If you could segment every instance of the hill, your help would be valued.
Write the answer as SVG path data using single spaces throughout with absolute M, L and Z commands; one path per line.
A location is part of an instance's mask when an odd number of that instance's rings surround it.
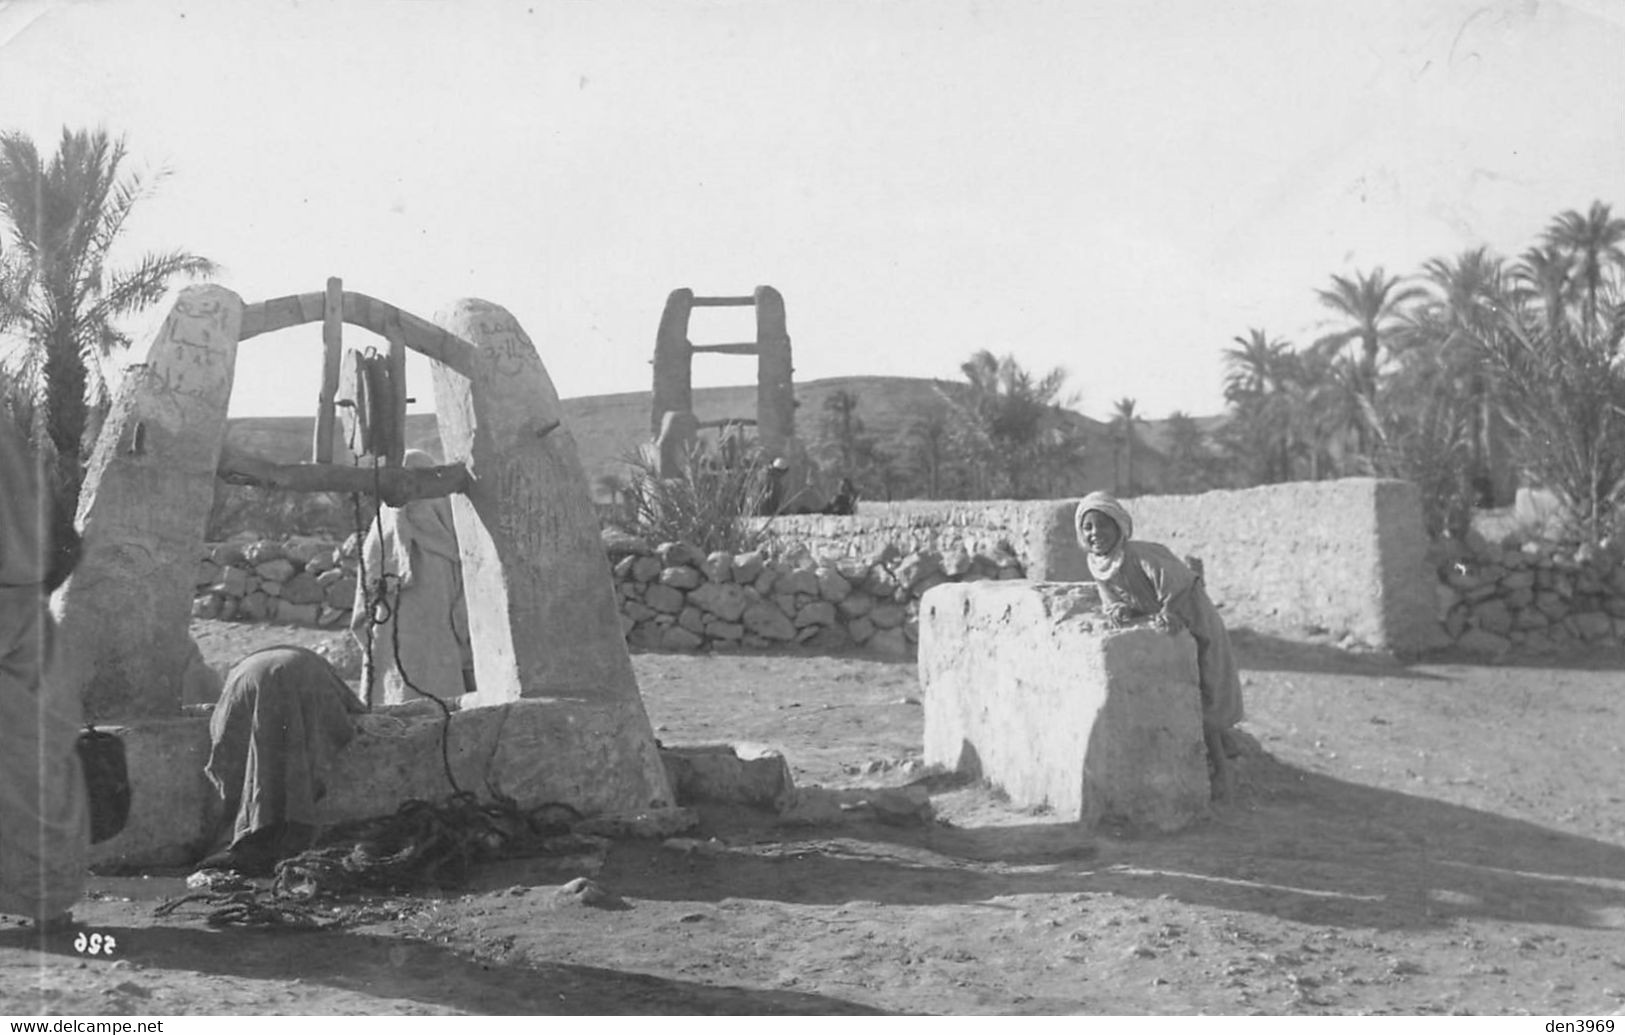
M 917 421 L 950 412 L 941 392 L 950 382 L 906 377 L 859 376 L 824 379 L 797 384 L 797 436 L 811 445 L 821 441 L 825 401 L 841 390 L 855 395 L 859 402 L 856 415 L 884 452 L 897 457 L 907 453 L 911 426 Z M 596 496 L 603 478 L 624 471 L 623 457 L 651 439 L 651 392 L 643 391 L 562 399 L 568 427 L 574 435 L 586 475 Z M 228 432 L 228 448 L 283 462 L 296 462 L 309 456 L 313 417 L 253 417 L 231 419 Z M 1111 488 L 1116 480 L 1114 449 L 1108 425 L 1068 409 L 1064 417 L 1084 440 L 1086 457 L 1079 485 L 1063 487 L 1067 495 L 1078 488 Z M 755 416 L 757 387 L 752 385 L 693 389 L 695 414 L 703 421 Z M 1161 483 L 1163 422 L 1150 422 L 1139 430 L 1140 447 L 1135 458 L 1136 480 L 1152 487 Z M 407 445 L 439 454 L 438 436 L 433 414 L 410 414 L 407 419 Z M 1199 418 L 1205 431 L 1224 418 Z

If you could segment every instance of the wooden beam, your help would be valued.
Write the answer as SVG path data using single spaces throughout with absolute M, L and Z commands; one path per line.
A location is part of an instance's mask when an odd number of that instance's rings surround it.
M 386 505 L 399 506 L 416 499 L 439 498 L 466 491 L 473 479 L 462 463 L 423 468 L 353 466 L 334 464 L 281 464 L 253 457 L 229 455 L 223 456 L 217 468 L 217 476 L 228 483 L 303 492 L 325 492 L 377 494 Z
M 445 364 L 464 376 L 472 376 L 472 364 L 476 351 L 470 343 L 411 313 L 358 292 L 343 292 L 343 322 L 362 327 L 381 336 L 386 336 L 386 322 L 392 312 L 399 321 L 406 346 Z M 317 292 L 256 302 L 245 306 L 239 337 L 239 343 L 255 336 L 322 319 L 326 308 L 326 292 Z
M 335 400 L 339 382 L 342 351 L 343 302 L 341 278 L 333 277 L 328 279 L 324 298 L 322 379 L 319 395 L 312 454 L 313 463 L 323 464 L 332 463 L 334 447 Z
M 390 401 L 393 432 L 388 441 L 387 464 L 396 467 L 401 466 L 405 449 L 406 414 L 407 404 L 406 363 L 406 343 L 399 317 L 399 311 L 395 310 L 385 318 L 385 335 L 388 340 L 388 366 L 391 395 Z
M 311 322 L 322 318 L 325 305 L 325 292 L 286 296 L 245 305 L 240 327 L 239 342 L 247 340 L 257 335 Z
M 692 305 L 696 307 L 719 307 L 754 306 L 756 301 L 754 296 L 697 296 L 692 299 Z
M 691 346 L 691 351 L 695 353 L 719 353 L 753 355 L 759 353 L 759 345 L 753 341 L 743 343 L 734 343 L 697 346 Z

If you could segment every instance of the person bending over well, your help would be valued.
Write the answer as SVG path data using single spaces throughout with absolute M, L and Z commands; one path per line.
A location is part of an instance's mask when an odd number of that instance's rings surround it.
M 352 716 L 366 711 L 354 693 L 323 657 L 301 647 L 275 646 L 250 654 L 231 669 L 210 721 L 211 749 L 205 772 L 225 803 L 223 819 L 233 819 L 230 845 L 199 862 L 199 869 L 230 869 L 249 876 L 269 875 L 277 862 L 311 846 L 318 827 L 317 803 L 326 795 L 325 781 L 332 761 L 356 734 Z
M 1119 625 L 1137 617 L 1150 617 L 1156 627 L 1171 634 L 1187 628 L 1196 642 L 1204 733 L 1214 797 L 1227 797 L 1232 787 L 1229 760 L 1236 753 L 1229 730 L 1244 716 L 1239 677 L 1226 629 L 1197 574 L 1162 544 L 1133 540 L 1132 516 L 1114 496 L 1098 492 L 1083 498 L 1076 511 L 1076 532 L 1097 585 L 1108 622 Z

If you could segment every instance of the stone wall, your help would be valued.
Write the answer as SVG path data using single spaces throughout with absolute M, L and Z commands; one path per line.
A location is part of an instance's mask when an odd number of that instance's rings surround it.
M 805 647 L 822 651 L 861 647 L 892 658 L 913 655 L 920 595 L 942 583 L 1023 578 L 1022 566 L 1008 550 L 972 554 L 964 549 L 903 551 L 885 544 L 865 555 L 819 560 L 804 549 L 704 555 L 683 544 L 652 545 L 633 537 L 611 533 L 604 536 L 605 554 L 612 570 L 622 629 L 629 645 L 646 649 L 681 651 Z M 343 543 L 297 537 L 281 542 L 245 539 L 213 545 L 199 566 L 193 612 L 195 617 L 340 628 L 348 625 L 358 576 L 354 538 Z
M 918 597 L 935 584 L 982 579 L 1088 580 L 1087 568 L 1073 531 L 1074 500 L 1055 501 L 923 501 L 865 506 L 854 517 L 802 516 L 757 520 L 763 544 L 747 554 L 702 556 L 682 544 L 654 545 L 615 533 L 604 536 L 627 642 L 646 649 L 689 650 L 805 645 L 818 650 L 859 645 L 899 657 L 911 653 Z M 1383 649 L 1412 650 L 1444 645 L 1434 583 L 1415 487 L 1395 480 L 1346 479 L 1130 500 L 1137 536 L 1203 559 L 1208 589 L 1231 624 L 1293 634 L 1314 631 Z M 283 543 L 241 542 L 214 545 L 199 574 L 195 615 L 335 626 L 346 624 L 354 590 L 354 547 L 295 537 Z
M 193 617 L 245 621 L 277 621 L 288 624 L 328 627 L 346 626 L 355 596 L 357 562 L 354 537 L 341 544 L 312 537 L 292 537 L 281 542 L 247 537 L 207 546 L 205 556 L 199 560 L 192 611 Z
M 1394 480 L 1344 479 L 1335 481 L 1295 483 L 1187 496 L 1145 496 L 1125 502 L 1135 520 L 1135 537 L 1164 543 L 1178 554 L 1202 558 L 1208 590 L 1230 623 L 1295 634 L 1313 629 L 1378 648 L 1409 651 L 1441 645 L 1419 499 L 1413 485 Z M 769 544 L 780 551 L 828 557 L 874 549 L 887 542 L 904 551 L 1009 553 L 1030 579 L 1046 581 L 1084 581 L 1090 578 L 1072 523 L 1077 500 L 1054 501 L 918 502 L 865 506 L 855 518 L 780 517 L 765 526 Z
M 1514 653 L 1541 655 L 1625 644 L 1625 565 L 1612 549 L 1509 540 L 1499 544 L 1480 540 L 1470 547 L 1446 543 L 1436 547 L 1436 615 L 1447 635 L 1466 651 L 1493 657 Z

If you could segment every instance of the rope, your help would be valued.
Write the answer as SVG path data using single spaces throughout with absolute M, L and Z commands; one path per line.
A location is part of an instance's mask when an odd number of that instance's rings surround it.
M 471 793 L 457 792 L 438 802 L 407 800 L 392 816 L 341 826 L 323 844 L 277 863 L 270 885 L 256 884 L 240 877 L 220 875 L 211 888 L 166 901 L 155 908 L 155 916 L 168 916 L 184 905 L 200 903 L 205 907 L 204 921 L 211 926 L 243 925 L 326 929 L 370 920 L 377 911 L 355 903 L 349 908 L 318 909 L 318 904 L 338 897 L 377 892 L 403 892 L 425 887 L 448 889 L 464 886 L 478 864 L 501 859 L 527 856 L 576 854 L 601 848 L 603 840 L 569 832 L 583 817 L 574 807 L 561 803 L 547 803 L 525 811 L 514 799 L 493 792 L 493 799 L 482 803 Z
M 375 583 L 368 579 L 365 542 L 373 527 L 378 527 L 381 538 L 381 464 L 379 455 L 373 452 L 372 461 L 374 503 L 371 523 L 365 529 L 362 524 L 361 493 L 351 493 L 357 540 L 358 572 L 367 606 L 367 618 L 364 624 L 364 660 L 365 702 L 369 712 L 375 705 L 373 688 L 376 681 L 375 632 L 377 626 L 388 623 L 391 630 L 391 649 L 396 670 L 409 690 L 436 703 L 442 714 L 440 743 L 443 772 L 454 794 L 464 793 L 454 775 L 449 756 L 449 734 L 452 711 L 444 699 L 419 687 L 410 678 L 400 655 L 400 623 L 393 620 L 398 611 L 400 584 L 398 573 L 381 571 Z M 353 439 L 350 444 L 354 464 L 358 467 L 361 450 Z

